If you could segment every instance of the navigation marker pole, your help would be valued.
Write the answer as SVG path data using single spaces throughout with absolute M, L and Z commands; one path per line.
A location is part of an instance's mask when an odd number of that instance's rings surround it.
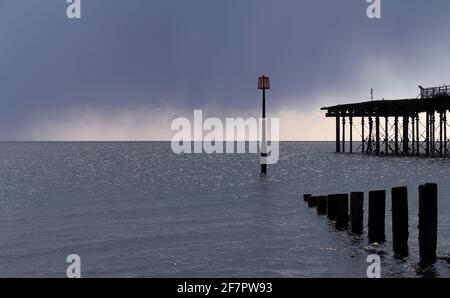
M 260 149 L 261 155 L 260 163 L 261 165 L 261 174 L 266 174 L 267 172 L 267 143 L 266 136 L 267 138 L 266 131 L 266 124 L 265 101 L 265 91 L 270 89 L 270 84 L 269 77 L 263 76 L 258 78 L 258 89 L 263 91 L 262 92 L 262 140 Z

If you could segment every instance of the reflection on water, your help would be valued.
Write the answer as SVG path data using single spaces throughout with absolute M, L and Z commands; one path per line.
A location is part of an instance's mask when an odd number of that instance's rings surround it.
M 202 277 L 236 276 L 242 277 L 365 277 L 367 266 L 366 257 L 374 252 L 382 257 L 382 277 L 450 276 L 449 259 L 440 259 L 433 266 L 421 266 L 418 261 L 417 204 L 417 189 L 419 184 L 434 182 L 439 185 L 439 217 L 438 256 L 448 256 L 450 252 L 450 187 L 450 159 L 380 158 L 361 155 L 333 154 L 333 143 L 305 142 L 282 143 L 279 163 L 269 166 L 267 178 L 259 175 L 259 157 L 254 154 L 198 154 L 176 155 L 171 152 L 169 143 L 0 143 L 0 276 L 65 276 L 66 256 L 75 252 L 81 256 L 83 276 Z M 365 191 L 364 222 L 367 226 L 367 190 L 387 189 L 386 224 L 386 243 L 368 245 L 366 230 L 360 235 L 353 234 L 347 227 L 336 229 L 335 224 L 304 204 L 302 193 L 324 194 Z M 397 259 L 393 254 L 391 242 L 390 187 L 408 186 L 410 223 L 409 256 Z
M 415 269 L 418 275 L 423 277 L 426 278 L 433 278 L 440 277 L 438 270 L 434 264 L 421 263 L 419 262 L 415 267 Z

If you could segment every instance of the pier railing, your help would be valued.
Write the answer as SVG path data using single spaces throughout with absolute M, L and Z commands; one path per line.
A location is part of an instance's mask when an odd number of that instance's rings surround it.
M 445 86 L 436 87 L 426 88 L 419 86 L 421 89 L 421 97 L 422 99 L 426 99 L 443 96 L 449 96 L 450 94 L 450 87 L 449 85 L 445 85 Z

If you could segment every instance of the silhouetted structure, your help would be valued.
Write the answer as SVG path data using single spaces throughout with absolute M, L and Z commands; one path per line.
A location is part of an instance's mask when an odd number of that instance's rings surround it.
M 350 197 L 350 213 L 352 232 L 356 234 L 360 234 L 362 233 L 364 228 L 363 220 L 364 210 L 363 212 L 364 204 L 364 193 L 362 192 L 351 192 Z
M 370 191 L 369 194 L 368 230 L 368 237 L 370 243 L 380 243 L 385 241 L 385 212 L 386 190 L 380 190 L 378 191 Z
M 438 197 L 437 184 L 430 183 L 419 186 L 419 244 L 420 260 L 422 265 L 436 262 L 437 257 L 438 204 Z M 408 192 L 406 187 L 395 187 L 391 189 L 392 228 L 393 248 L 396 257 L 403 258 L 409 254 L 408 241 L 409 235 Z M 310 194 L 304 194 L 304 200 L 310 208 L 317 207 L 318 214 L 325 215 L 325 212 L 329 221 L 335 221 L 336 226 L 336 230 L 343 230 L 347 229 L 349 217 L 348 214 L 348 194 L 331 194 L 327 196 L 313 196 Z M 380 190 L 378 191 L 369 191 L 368 230 L 368 237 L 369 243 L 380 243 L 385 241 L 385 226 L 386 190 Z M 352 231 L 354 235 L 361 236 L 364 229 L 363 220 L 364 192 L 351 192 L 350 197 L 350 216 L 352 224 Z
M 450 86 L 426 88 L 420 87 L 420 95 L 416 99 L 381 100 L 324 107 L 320 110 L 326 110 L 326 117 L 334 117 L 336 121 L 336 152 L 347 152 L 345 130 L 347 122 L 349 126 L 349 152 L 354 153 L 353 131 L 355 129 L 359 131 L 361 138 L 360 144 L 356 151 L 377 155 L 395 155 L 416 156 L 420 155 L 441 157 L 450 155 L 449 144 L 447 136 L 447 113 L 450 109 Z M 359 123 L 356 123 L 355 118 L 360 118 L 360 129 L 358 129 Z
M 267 156 L 266 129 L 266 109 L 265 100 L 266 90 L 270 90 L 270 81 L 269 77 L 267 77 L 263 75 L 263 76 L 258 78 L 258 89 L 263 91 L 262 92 L 262 133 L 261 156 L 261 173 L 266 175 L 267 171 Z
M 438 213 L 437 190 L 437 185 L 435 184 L 430 183 L 419 186 L 419 237 L 420 259 L 423 263 L 435 262 L 436 258 L 437 238 Z
M 409 222 L 408 207 L 408 195 L 406 187 L 396 187 L 391 189 L 391 199 L 392 221 L 392 225 L 393 247 L 395 254 L 400 257 L 407 256 L 408 254 L 408 249 L 409 227 L 408 220 Z

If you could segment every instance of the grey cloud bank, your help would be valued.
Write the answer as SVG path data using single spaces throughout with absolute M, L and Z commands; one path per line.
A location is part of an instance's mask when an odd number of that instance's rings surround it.
M 269 98 L 271 111 L 281 113 L 286 110 L 298 112 L 299 119 L 323 105 L 367 98 L 369 89 L 374 87 L 379 97 L 416 96 L 416 84 L 431 85 L 450 83 L 449 38 L 446 31 L 450 26 L 449 1 L 382 1 L 382 20 L 369 20 L 366 16 L 366 1 L 232 0 L 225 1 L 205 0 L 130 0 L 82 0 L 82 20 L 68 20 L 65 13 L 67 2 L 56 0 L 35 1 L 27 0 L 0 0 L 0 140 L 53 139 L 83 138 L 75 133 L 87 115 L 96 115 L 86 131 L 97 130 L 94 135 L 101 135 L 100 127 L 105 135 L 119 138 L 140 125 L 153 124 L 153 134 L 141 133 L 141 138 L 165 138 L 168 120 L 157 121 L 142 120 L 142 111 L 148 111 L 148 117 L 166 110 L 168 118 L 178 111 L 192 112 L 196 107 L 223 112 L 223 118 L 236 111 L 248 113 L 259 111 L 259 95 L 256 89 L 256 77 L 264 73 L 271 75 L 273 88 Z M 114 117 L 118 118 L 117 134 L 105 131 L 114 124 Z

